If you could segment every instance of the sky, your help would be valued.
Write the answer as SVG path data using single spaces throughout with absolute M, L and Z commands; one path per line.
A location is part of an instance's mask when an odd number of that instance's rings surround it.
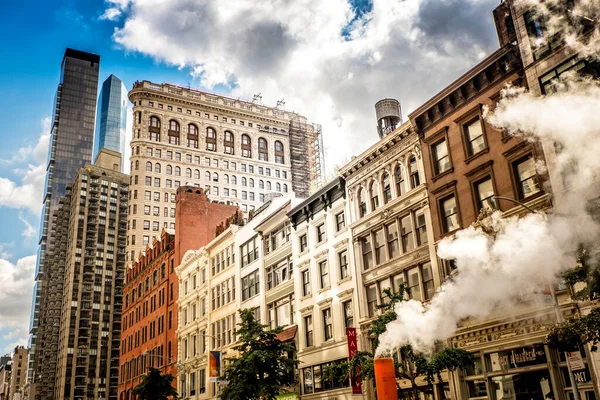
M 0 3 L 0 36 L 4 37 L 0 62 L 0 119 L 2 123 L 0 153 L 0 355 L 8 352 L 17 344 L 26 345 L 27 340 L 49 132 L 49 123 L 64 50 L 68 47 L 99 54 L 101 58 L 99 85 L 112 73 L 120 78 L 129 89 L 136 80 L 172 83 L 221 93 L 247 100 L 261 92 L 264 105 L 273 105 L 284 98 L 286 108 L 301 113 L 311 121 L 322 125 L 326 168 L 330 172 L 377 141 L 374 105 L 380 98 L 391 97 L 400 100 L 404 119 L 413 110 L 499 47 L 491 13 L 501 0 L 95 0 L 24 0 Z

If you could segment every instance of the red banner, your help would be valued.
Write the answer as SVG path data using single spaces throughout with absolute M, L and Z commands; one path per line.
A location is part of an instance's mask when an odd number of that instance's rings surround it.
M 348 350 L 349 360 L 351 360 L 356 354 L 358 350 L 356 328 L 346 328 L 346 333 L 348 346 Z M 352 394 L 362 394 L 362 386 L 358 369 L 352 375 L 351 381 L 352 389 Z

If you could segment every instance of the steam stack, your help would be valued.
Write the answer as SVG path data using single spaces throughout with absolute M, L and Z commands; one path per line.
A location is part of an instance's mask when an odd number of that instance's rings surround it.
M 377 396 L 377 400 L 398 400 L 396 381 L 395 367 L 393 358 L 375 358 L 374 363 L 374 368 L 376 384 Z
M 378 101 L 375 105 L 378 127 L 378 133 L 380 138 L 384 137 L 395 129 L 402 123 L 401 109 L 399 101 L 395 99 L 388 98 Z

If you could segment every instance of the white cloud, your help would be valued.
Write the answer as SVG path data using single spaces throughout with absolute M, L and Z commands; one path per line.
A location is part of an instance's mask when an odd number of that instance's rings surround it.
M 0 207 L 5 207 L 30 210 L 34 215 L 39 215 L 42 205 L 42 199 L 45 181 L 47 157 L 50 135 L 50 117 L 46 117 L 41 120 L 41 130 L 38 140 L 35 145 L 25 146 L 17 150 L 11 159 L 0 160 L 0 164 L 15 166 L 14 172 L 21 177 L 21 181 L 17 182 L 5 177 L 0 177 Z M 18 166 L 24 163 L 28 164 L 26 168 L 19 168 Z
M 7 259 L 12 257 L 12 253 L 11 253 L 6 249 L 9 248 L 13 248 L 14 246 L 14 242 L 10 242 L 12 243 L 0 243 L 0 258 Z
M 37 236 L 37 232 L 29 222 L 23 215 L 24 214 L 20 213 L 18 215 L 19 220 L 25 225 L 25 230 L 20 234 L 26 238 L 30 238 L 35 237 Z
M 0 349 L 0 354 L 7 354 L 12 352 L 16 346 L 23 346 L 27 347 L 29 334 L 27 328 L 17 328 L 10 330 L 5 334 L 3 334 L 1 338 L 4 345 L 4 347 Z
M 29 322 L 34 281 L 33 281 L 36 264 L 36 255 L 32 255 L 21 258 L 14 264 L 3 258 L 0 259 L 0 293 L 0 321 L 0 326 L 4 329 L 13 329 L 27 327 Z
M 101 20 L 105 20 L 114 21 L 118 19 L 121 15 L 122 14 L 121 10 L 117 8 L 111 7 L 112 8 L 107 8 L 104 12 L 99 18 Z
M 156 0 L 133 0 L 127 4 L 124 21 L 115 31 L 114 40 L 128 51 L 137 51 L 169 64 L 190 69 L 202 86 L 210 88 L 222 84 L 232 87 L 232 95 L 250 99 L 254 93 L 262 92 L 265 104 L 272 104 L 284 97 L 287 105 L 323 126 L 327 165 L 331 166 L 349 156 L 360 152 L 377 139 L 374 103 L 383 97 L 395 97 L 401 101 L 405 115 L 444 87 L 498 46 L 491 13 L 498 0 L 374 0 L 367 13 L 357 16 L 348 0 L 305 0 L 290 2 L 274 0 L 198 0 L 175 0 L 167 2 Z

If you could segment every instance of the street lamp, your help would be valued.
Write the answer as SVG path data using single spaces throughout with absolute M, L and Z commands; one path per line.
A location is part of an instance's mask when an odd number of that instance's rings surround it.
M 548 282 L 553 303 L 553 307 L 557 321 L 559 324 L 564 322 L 564 317 L 560 309 L 553 282 Z M 566 361 L 571 385 L 573 394 L 573 400 L 580 400 L 580 398 L 576 380 L 573 373 L 569 359 L 565 353 Z M 532 213 L 536 213 L 533 209 L 519 201 L 510 198 L 499 196 L 493 196 L 495 199 L 508 201 L 518 205 L 526 209 Z

